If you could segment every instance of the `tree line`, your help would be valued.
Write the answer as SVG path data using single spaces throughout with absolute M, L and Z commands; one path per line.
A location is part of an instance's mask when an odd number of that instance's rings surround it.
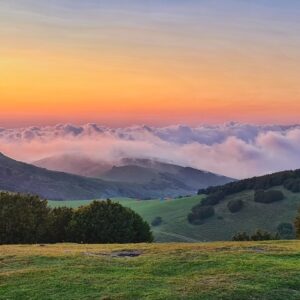
M 46 200 L 42 200 L 38 196 L 6 193 L 1 192 L 0 195 L 0 244 L 22 244 L 72 242 L 79 243 L 129 243 L 152 242 L 153 238 L 149 225 L 136 213 L 132 210 L 110 200 L 102 201 L 95 201 L 88 205 L 74 209 L 66 207 L 50 208 Z
M 300 191 L 300 169 L 293 171 L 287 171 L 279 172 L 258 177 L 255 177 L 232 182 L 228 183 L 224 185 L 220 186 L 209 187 L 205 189 L 200 189 L 198 192 L 199 196 L 201 194 L 211 195 L 217 193 L 222 193 L 223 197 L 233 194 L 241 192 L 245 190 L 264 190 L 269 189 L 275 186 L 284 185 L 284 187 L 293 192 L 297 192 Z

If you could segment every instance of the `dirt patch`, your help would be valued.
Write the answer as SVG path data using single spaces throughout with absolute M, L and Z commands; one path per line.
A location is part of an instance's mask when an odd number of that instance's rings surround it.
M 84 255 L 89 256 L 102 256 L 119 257 L 137 257 L 141 255 L 142 253 L 141 251 L 137 250 L 123 250 L 119 251 L 114 251 L 110 253 L 100 252 L 84 252 Z
M 258 253 L 265 252 L 266 252 L 266 249 L 258 247 L 248 247 L 243 249 L 253 251 Z
M 123 250 L 121 251 L 113 252 L 112 251 L 111 256 L 116 257 L 136 257 L 141 255 L 142 253 L 141 251 L 135 250 Z

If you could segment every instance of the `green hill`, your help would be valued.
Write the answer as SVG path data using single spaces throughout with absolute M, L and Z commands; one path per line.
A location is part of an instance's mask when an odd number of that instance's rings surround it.
M 258 228 L 276 233 L 278 224 L 285 222 L 292 224 L 297 213 L 297 209 L 300 208 L 300 193 L 293 193 L 282 187 L 276 187 L 273 189 L 279 189 L 283 191 L 285 199 L 281 201 L 268 204 L 258 203 L 254 202 L 254 191 L 246 191 L 227 196 L 225 199 L 215 206 L 215 216 L 206 220 L 203 225 L 192 225 L 187 220 L 187 216 L 193 206 L 199 203 L 204 197 L 203 195 L 185 198 L 169 200 L 151 200 L 141 201 L 126 199 L 114 199 L 114 201 L 119 201 L 122 205 L 130 207 L 142 216 L 146 220 L 151 223 L 154 218 L 158 217 L 162 217 L 162 224 L 158 226 L 152 227 L 156 241 L 163 242 L 182 242 L 230 240 L 234 234 L 240 231 L 245 231 L 252 234 Z M 238 198 L 244 200 L 244 206 L 242 210 L 236 213 L 232 213 L 227 209 L 227 204 L 230 200 Z M 74 207 L 90 203 L 85 201 L 48 201 L 51 206 L 61 206 L 65 205 Z
M 179 299 L 232 300 L 260 299 L 269 300 L 293 300 L 300 299 L 300 241 L 274 241 L 270 242 L 223 242 L 215 243 L 173 244 L 78 245 L 75 244 L 0 246 L 0 299 L 6 300 L 21 299 L 33 299 L 46 300 L 63 299 L 67 300 L 86 299 L 148 299 L 175 300 Z

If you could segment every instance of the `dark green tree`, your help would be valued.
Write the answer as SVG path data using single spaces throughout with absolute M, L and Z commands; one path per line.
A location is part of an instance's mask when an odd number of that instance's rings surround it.
M 66 242 L 70 240 L 71 237 L 69 233 L 69 226 L 71 219 L 72 221 L 73 214 L 74 212 L 72 208 L 64 207 L 53 208 L 49 213 L 48 217 L 47 232 L 47 242 L 52 243 L 62 242 Z
M 232 237 L 233 242 L 234 241 L 250 241 L 250 236 L 245 232 L 240 232 L 236 234 Z
M 300 238 L 300 210 L 299 208 L 298 214 L 295 221 L 294 226 L 295 224 L 296 235 L 299 240 Z
M 70 239 L 75 242 L 84 243 L 126 243 L 149 242 L 153 240 L 149 225 L 138 215 L 133 211 L 109 200 L 105 201 L 95 201 L 87 206 L 83 206 L 76 210 L 70 223 Z
M 277 227 L 277 231 L 280 237 L 280 238 L 285 239 L 294 239 L 295 237 L 295 230 L 293 224 L 289 223 L 280 223 Z
M 214 207 L 212 206 L 202 206 L 201 203 L 199 205 L 195 206 L 192 208 L 192 212 L 188 215 L 188 219 L 189 223 L 196 225 L 201 225 L 205 219 L 212 217 L 215 213 Z
M 261 230 L 259 229 L 253 235 L 252 234 L 250 238 L 252 241 L 256 241 L 273 240 L 277 240 L 279 239 L 279 235 L 277 234 L 274 235 L 266 231 Z
M 235 213 L 239 211 L 243 208 L 244 202 L 240 199 L 232 199 L 234 200 L 230 200 L 227 205 L 228 208 L 231 213 Z
M 160 217 L 156 217 L 152 220 L 151 225 L 153 226 L 157 226 L 161 225 L 162 221 L 162 218 Z
M 0 193 L 0 244 L 38 243 L 47 241 L 47 229 L 48 215 L 50 210 L 47 206 L 47 201 L 41 200 L 38 196 L 4 193 Z

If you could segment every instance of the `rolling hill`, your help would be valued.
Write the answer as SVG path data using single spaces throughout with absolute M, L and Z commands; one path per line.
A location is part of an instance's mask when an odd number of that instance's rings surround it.
M 136 197 L 142 198 L 165 197 L 163 196 L 174 197 L 181 195 L 195 194 L 198 189 L 219 185 L 234 181 L 234 179 L 189 167 L 184 167 L 168 163 L 166 163 L 150 159 L 124 158 L 115 165 L 111 162 L 100 161 L 87 157 L 75 154 L 67 154 L 63 155 L 50 157 L 34 162 L 34 165 L 45 168 L 49 170 L 61 171 L 71 173 L 77 175 L 99 178 L 106 181 L 125 183 L 131 185 L 135 185 Z M 127 196 L 125 194 L 120 196 Z
M 149 183 L 149 182 L 158 184 L 163 183 L 167 184 L 170 186 L 176 186 L 181 187 L 187 190 L 187 192 L 193 193 L 200 188 L 221 185 L 235 181 L 235 179 L 230 178 L 209 172 L 189 167 L 184 167 L 173 164 L 150 159 L 144 159 L 124 158 L 121 162 L 121 166 L 115 166 L 110 170 L 106 172 L 102 175 L 102 178 L 117 181 L 143 183 Z
M 158 175 L 155 173 L 161 180 L 140 181 L 124 182 L 114 179 L 91 178 L 62 172 L 52 171 L 14 160 L 0 153 L 0 190 L 5 190 L 13 192 L 33 193 L 39 195 L 44 198 L 57 200 L 70 199 L 92 199 L 112 197 L 127 197 L 145 199 L 183 195 L 194 192 L 195 194 L 196 189 L 188 186 L 178 179 L 177 180 L 175 175 L 170 175 L 166 173 Z M 218 184 L 220 176 L 208 174 L 215 178 Z M 227 183 L 229 179 L 221 177 Z M 199 185 L 208 186 L 199 181 Z M 128 169 L 128 178 L 130 174 Z M 152 171 L 147 169 L 148 172 Z
M 187 217 L 192 208 L 204 199 L 206 195 L 200 195 L 191 197 L 165 200 L 156 200 L 140 201 L 129 199 L 114 199 L 114 201 L 118 201 L 123 205 L 131 208 L 141 215 L 144 219 L 150 223 L 158 216 L 162 218 L 162 225 L 152 227 L 156 242 L 187 242 L 208 241 L 231 240 L 233 235 L 239 232 L 244 231 L 248 233 L 252 233 L 259 228 L 276 234 L 279 223 L 293 223 L 300 207 L 300 193 L 293 193 L 280 186 L 272 188 L 282 190 L 286 199 L 282 201 L 266 204 L 254 202 L 254 190 L 243 191 L 226 197 L 225 199 L 215 206 L 215 215 L 207 220 L 201 225 L 193 225 L 188 222 Z M 241 199 L 245 202 L 242 210 L 236 213 L 231 213 L 227 207 L 228 202 L 234 199 Z M 50 206 L 69 206 L 76 207 L 87 204 L 90 201 L 65 201 L 61 202 L 53 201 L 49 201 Z
M 112 183 L 97 179 L 89 178 L 61 172 L 57 172 L 51 171 L 28 164 L 11 159 L 0 153 L 0 190 L 4 190 L 12 192 L 32 193 L 48 199 L 55 199 L 59 200 L 64 199 L 90 199 L 102 197 L 108 197 L 124 195 L 127 196 L 135 196 L 134 188 L 131 190 L 129 185 L 118 183 Z
M 112 168 L 111 164 L 103 161 L 95 160 L 95 159 L 77 154 L 63 154 L 49 157 L 36 161 L 32 162 L 32 164 L 38 167 L 45 168 L 52 171 L 56 171 L 69 173 L 82 176 L 91 177 L 99 177 L 104 173 Z

